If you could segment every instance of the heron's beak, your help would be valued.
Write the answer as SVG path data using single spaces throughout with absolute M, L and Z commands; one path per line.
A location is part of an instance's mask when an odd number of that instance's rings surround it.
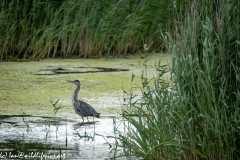
M 67 80 L 67 82 L 74 83 L 74 81 L 71 81 Z

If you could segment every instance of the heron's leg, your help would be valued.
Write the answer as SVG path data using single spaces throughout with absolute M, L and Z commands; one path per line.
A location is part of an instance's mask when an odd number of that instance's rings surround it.
M 88 117 L 87 115 L 88 123 L 89 121 Z
M 84 123 L 84 117 L 82 117 L 83 121 Z

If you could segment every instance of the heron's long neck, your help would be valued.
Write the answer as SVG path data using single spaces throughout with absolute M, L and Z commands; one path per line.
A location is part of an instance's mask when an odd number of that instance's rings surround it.
M 74 92 L 73 93 L 73 99 L 74 101 L 78 101 L 78 93 L 80 89 L 80 86 L 78 84 Z

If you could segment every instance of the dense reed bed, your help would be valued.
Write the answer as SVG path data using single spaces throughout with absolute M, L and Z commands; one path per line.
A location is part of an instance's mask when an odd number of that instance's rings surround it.
M 143 44 L 152 44 L 149 51 L 159 51 L 164 48 L 164 44 L 160 37 L 160 32 L 167 30 L 167 24 L 171 24 L 173 20 L 173 8 L 178 7 L 171 1 L 157 0 L 136 0 L 138 1 L 116 0 L 97 1 L 93 0 L 53 0 L 49 1 L 29 0 L 5 0 L 1 2 L 0 15 L 0 30 L 1 34 L 0 41 L 0 60 L 15 58 L 32 59 L 39 59 L 51 57 L 59 57 L 66 58 L 71 56 L 86 57 L 94 57 L 123 55 L 135 53 L 143 50 Z
M 151 160 L 160 159 L 190 159 L 231 160 L 240 159 L 240 94 L 239 90 L 240 86 L 240 10 L 240 2 L 237 0 L 228 0 L 200 1 L 195 0 L 186 2 L 185 11 L 180 14 L 176 20 L 174 33 L 164 33 L 163 36 L 169 51 L 173 56 L 172 68 L 168 71 L 166 67 L 160 65 L 156 65 L 157 73 L 156 79 L 147 79 L 147 74 L 143 73 L 142 79 L 141 94 L 140 98 L 135 92 L 126 93 L 129 100 L 123 113 L 123 121 L 125 132 L 121 132 L 116 128 L 116 138 L 121 144 L 124 149 L 123 155 L 140 157 Z M 171 82 L 163 77 L 171 73 Z

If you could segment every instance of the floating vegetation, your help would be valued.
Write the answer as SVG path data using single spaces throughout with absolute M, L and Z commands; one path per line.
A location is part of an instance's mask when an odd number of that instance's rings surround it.
M 89 73 L 106 72 L 116 72 L 129 71 L 129 69 L 112 68 L 98 67 L 77 67 L 65 69 L 61 67 L 58 68 L 48 69 L 42 69 L 38 71 L 38 72 L 34 74 L 37 75 L 48 75 L 65 74 L 76 74 Z

